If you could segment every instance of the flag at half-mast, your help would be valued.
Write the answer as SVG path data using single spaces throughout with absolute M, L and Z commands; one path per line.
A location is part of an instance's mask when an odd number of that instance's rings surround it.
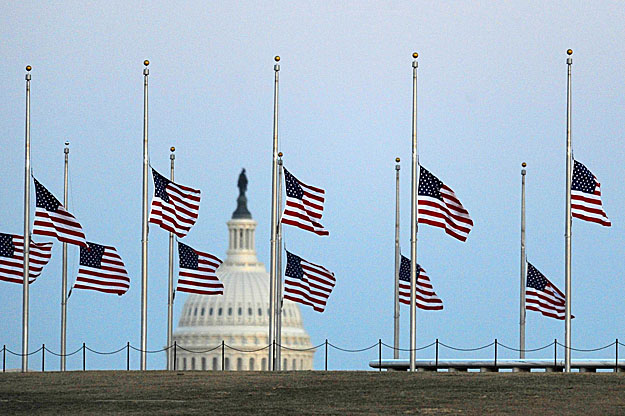
M 63 205 L 38 181 L 34 179 L 36 195 L 36 207 L 34 221 L 33 234 L 54 237 L 63 242 L 78 245 L 82 247 L 87 247 L 86 238 L 81 226 L 73 215 L 65 209 Z
M 156 170 L 152 169 L 155 189 L 148 222 L 156 224 L 167 231 L 174 233 L 180 238 L 184 237 L 195 223 L 199 214 L 200 200 L 200 191 L 189 187 L 174 183 L 157 172 Z
M 323 214 L 325 198 L 325 192 L 323 189 L 305 184 L 300 181 L 285 168 L 284 170 L 286 189 L 286 205 L 281 220 L 282 224 L 292 225 L 301 229 L 312 232 L 318 235 L 325 236 L 329 235 L 329 231 L 319 222 Z
M 182 243 L 178 242 L 179 266 L 179 278 L 176 290 L 177 291 L 206 295 L 223 295 L 224 287 L 222 283 L 216 275 L 216 271 L 222 263 L 220 259 L 211 254 L 198 251 L 189 246 Z
M 0 281 L 23 284 L 24 266 L 24 237 L 16 235 L 0 233 Z M 37 277 L 41 274 L 43 267 L 47 264 L 51 257 L 51 251 L 53 243 L 35 243 L 31 241 L 30 245 L 29 266 L 29 284 L 34 282 Z
M 335 285 L 336 281 L 333 273 L 322 266 L 307 261 L 296 255 L 285 250 L 287 254 L 287 262 L 285 274 L 284 291 L 284 298 L 296 302 L 313 307 L 315 311 L 320 312 L 324 311 L 328 299 Z
M 122 260 L 114 247 L 89 242 L 87 247 L 80 247 L 80 265 L 76 281 L 73 288 L 80 289 L 93 290 L 106 293 L 112 293 L 120 296 L 128 291 L 130 284 L 130 280 Z
M 443 305 L 442 300 L 437 296 L 433 289 L 431 282 L 424 269 L 417 264 L 417 272 L 416 291 L 415 295 L 416 299 L 416 305 L 420 308 L 426 310 L 443 310 Z M 401 260 L 399 276 L 399 291 L 398 296 L 400 302 L 405 304 L 410 305 L 411 286 L 410 259 L 402 255 Z
M 572 216 L 586 221 L 594 222 L 607 227 L 611 226 L 611 223 L 602 207 L 600 184 L 592 173 L 581 163 L 574 160 L 574 164 L 571 191 L 571 212 Z
M 462 205 L 452 189 L 446 185 L 424 167 L 420 166 L 420 173 L 418 191 L 418 223 L 422 223 L 445 229 L 446 233 L 461 241 L 466 241 L 473 224 L 468 212 Z
M 527 267 L 526 296 L 526 309 L 539 312 L 546 316 L 561 320 L 565 319 L 565 311 L 566 299 L 564 294 L 539 271 L 533 265 L 528 262 Z

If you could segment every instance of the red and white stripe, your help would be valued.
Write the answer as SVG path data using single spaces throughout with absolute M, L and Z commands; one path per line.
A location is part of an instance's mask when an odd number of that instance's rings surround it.
M 174 233 L 180 238 L 184 237 L 195 223 L 199 214 L 201 191 L 171 182 L 166 186 L 166 192 L 169 198 L 169 202 L 164 201 L 159 197 L 155 196 L 152 201 L 149 222 L 156 224 L 167 231 Z
M 222 260 L 211 254 L 198 251 L 194 249 L 198 256 L 198 270 L 179 267 L 179 277 L 176 291 L 205 295 L 223 295 L 224 288 L 223 284 L 216 275 L 216 271 L 222 263 Z
M 128 291 L 130 284 L 130 280 L 122 260 L 114 247 L 106 246 L 101 261 L 101 268 L 92 267 L 80 265 L 76 281 L 73 288 L 78 289 L 94 290 L 100 292 L 117 294 L 121 296 Z
M 416 296 L 416 304 L 420 309 L 429 310 L 443 310 L 443 305 L 442 301 L 435 293 L 429 278 L 426 274 L 425 270 L 419 267 L 420 271 L 417 277 L 415 298 Z M 411 292 L 410 282 L 399 280 L 399 301 L 404 304 L 410 305 L 410 290 Z
M 304 274 L 303 279 L 293 278 L 289 276 L 285 276 L 284 289 L 284 298 L 299 303 L 310 306 L 317 312 L 324 312 L 327 301 L 336 283 L 334 274 L 322 266 L 306 261 L 302 259 L 300 263 Z
M 14 253 L 12 257 L 4 257 L 0 256 L 0 280 L 14 283 L 23 284 L 24 266 L 24 240 L 22 236 L 17 235 L 13 235 L 12 239 L 14 247 Z M 31 241 L 30 245 L 29 266 L 29 284 L 33 283 L 36 279 L 42 273 L 43 267 L 47 264 L 51 257 L 51 251 L 53 243 L 35 243 Z
M 550 283 L 545 287 L 545 291 L 541 291 L 531 287 L 526 287 L 526 309 L 539 312 L 546 316 L 561 320 L 565 319 L 565 295 L 556 287 Z
M 41 207 L 37 207 L 35 211 L 33 235 L 42 235 L 57 238 L 59 241 L 84 247 L 87 246 L 86 238 L 81 226 L 73 215 L 66 210 L 61 204 L 55 212 L 49 211 Z
M 451 188 L 443 184 L 439 191 L 444 201 L 432 197 L 420 195 L 418 197 L 418 223 L 422 223 L 443 228 L 445 232 L 461 241 L 466 241 L 473 224 L 468 212 L 462 205 Z
M 607 227 L 611 226 L 611 223 L 602 207 L 600 183 L 596 180 L 595 176 L 596 186 L 594 193 L 592 194 L 576 190 L 571 190 L 571 213 L 573 217 L 587 221 L 594 222 Z

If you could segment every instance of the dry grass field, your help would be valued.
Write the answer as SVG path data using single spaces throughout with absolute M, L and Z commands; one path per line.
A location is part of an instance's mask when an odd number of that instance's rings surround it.
M 541 415 L 576 414 L 625 415 L 625 375 L 609 373 L 586 374 L 530 373 L 418 373 L 414 374 L 395 372 L 281 372 L 272 374 L 260 372 L 237 373 L 231 372 L 151 372 L 94 371 L 61 373 L 0 373 L 0 415 L 75 414 L 126 414 L 137 415 L 202 414 L 320 414 L 367 414 L 371 415 L 430 414 L 508 414 Z

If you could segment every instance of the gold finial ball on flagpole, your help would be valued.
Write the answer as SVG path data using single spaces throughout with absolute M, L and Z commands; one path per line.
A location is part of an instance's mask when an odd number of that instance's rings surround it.
M 144 60 L 144 64 L 145 66 L 149 66 L 150 63 L 149 60 Z
M 396 163 L 400 163 L 400 158 L 398 157 L 395 159 Z
M 33 68 L 29 65 L 26 66 L 26 71 L 31 71 L 32 69 Z
M 572 49 L 568 49 L 567 52 L 568 55 L 572 55 L 573 51 Z
M 418 58 L 418 54 L 417 52 L 413 52 L 412 56 L 415 60 L 416 59 Z
M 175 152 L 175 147 L 173 146 L 169 148 L 171 149 L 170 150 L 172 153 Z
M 527 163 L 523 162 L 522 165 L 522 166 L 524 169 L 527 165 Z
M 281 58 L 279 57 L 281 56 L 275 56 L 274 59 L 276 62 L 279 62 Z
M 277 156 L 281 158 L 283 155 L 282 151 L 281 153 L 280 151 L 278 154 L 279 155 Z

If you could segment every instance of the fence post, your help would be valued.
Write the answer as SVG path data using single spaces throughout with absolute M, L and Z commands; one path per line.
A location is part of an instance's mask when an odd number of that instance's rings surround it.
M 176 371 L 177 352 L 177 341 L 174 341 L 174 345 L 173 360 L 173 370 Z
M 325 371 L 328 371 L 328 339 L 326 339 L 325 342 Z
M 42 344 L 42 373 L 45 372 L 45 344 Z
M 131 370 L 130 369 L 130 343 L 128 340 L 127 345 L 127 371 Z
M 83 348 L 82 346 L 83 354 L 83 371 L 86 371 L 86 347 L 84 341 L 83 343 Z
M 381 373 L 382 369 L 381 365 L 382 357 L 382 343 L 380 338 L 379 340 L 379 370 Z
M 496 368 L 497 366 L 497 350 L 498 342 L 496 338 L 494 341 L 494 364 Z
M 3 347 L 3 373 L 5 372 L 6 368 L 6 343 Z
M 222 338 L 222 371 L 225 371 L 225 342 Z
M 554 339 L 554 372 L 557 371 L 557 339 Z
M 436 370 L 438 371 L 439 352 L 439 340 L 437 337 L 436 341 L 436 345 L 435 362 Z
M 618 337 L 616 340 L 616 357 L 615 361 L 614 372 L 617 373 L 618 371 Z

